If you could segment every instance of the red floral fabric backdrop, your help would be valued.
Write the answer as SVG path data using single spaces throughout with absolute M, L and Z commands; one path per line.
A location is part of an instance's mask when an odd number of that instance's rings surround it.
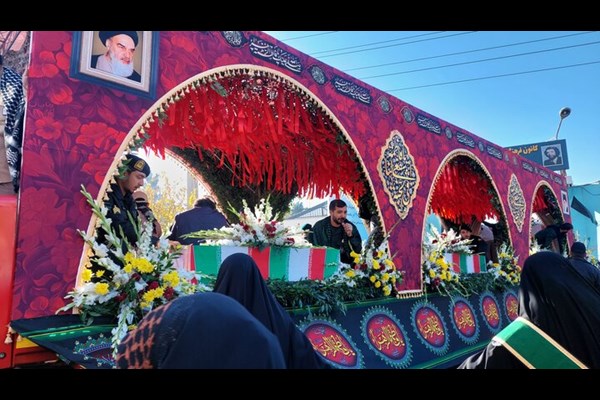
M 74 285 L 84 243 L 75 230 L 86 230 L 92 213 L 79 191 L 82 183 L 95 198 L 123 139 L 148 108 L 156 106 L 155 101 L 68 77 L 72 47 L 72 33 L 64 31 L 33 32 L 24 143 L 12 319 L 51 315 L 66 302 L 62 299 Z M 396 211 L 385 191 L 377 168 L 381 151 L 392 130 L 399 130 L 414 160 L 420 179 L 413 205 L 406 217 L 394 230 L 390 241 L 392 253 L 397 253 L 397 265 L 406 271 L 403 289 L 418 291 L 421 287 L 420 253 L 424 214 L 433 179 L 446 155 L 457 147 L 472 152 L 490 171 L 507 213 L 516 251 L 524 261 L 528 250 L 528 229 L 520 233 L 512 222 L 507 201 L 507 190 L 511 172 L 517 176 L 527 203 L 532 201 L 536 184 L 545 179 L 558 192 L 566 187 L 553 179 L 556 175 L 541 167 L 524 168 L 522 158 L 407 104 L 291 48 L 260 32 L 166 32 L 160 32 L 157 99 L 187 79 L 210 69 L 235 64 L 249 64 L 268 67 L 296 80 L 309 89 L 310 94 L 329 108 L 349 135 L 369 174 L 387 230 L 399 219 Z M 490 155 L 489 146 L 494 147 L 499 158 Z M 525 218 L 530 216 L 531 208 L 528 204 Z

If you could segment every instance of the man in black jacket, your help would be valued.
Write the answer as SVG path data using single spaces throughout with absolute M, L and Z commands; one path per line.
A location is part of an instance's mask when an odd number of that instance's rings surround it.
M 343 200 L 335 199 L 330 202 L 329 207 L 329 216 L 316 222 L 312 230 L 311 243 L 316 246 L 325 246 L 340 249 L 340 259 L 342 263 L 353 264 L 353 259 L 350 255 L 352 250 L 356 253 L 360 253 L 362 249 L 362 240 L 359 232 L 355 225 L 346 219 L 347 215 L 347 205 Z
M 594 265 L 587 261 L 586 247 L 584 243 L 580 242 L 574 242 L 571 248 L 571 257 L 569 260 L 572 266 L 588 281 L 595 287 L 597 288 L 600 294 L 600 270 L 594 266 Z

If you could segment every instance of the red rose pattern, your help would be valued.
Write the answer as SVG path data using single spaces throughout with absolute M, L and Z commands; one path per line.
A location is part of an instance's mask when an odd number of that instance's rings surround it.
M 74 286 L 83 241 L 75 233 L 77 229 L 87 230 L 91 213 L 79 191 L 82 183 L 94 197 L 104 181 L 116 152 L 126 135 L 148 109 L 155 106 L 154 102 L 128 93 L 71 78 L 69 68 L 72 49 L 72 31 L 53 31 L 49 32 L 33 32 L 31 45 L 32 55 L 29 69 L 28 106 L 23 155 L 20 213 L 12 318 L 52 315 L 64 303 L 63 296 Z M 164 31 L 160 33 L 157 93 L 156 99 L 189 78 L 214 68 L 237 64 L 255 65 L 265 67 L 297 80 L 309 90 L 311 95 L 327 107 L 339 121 L 367 170 L 387 229 L 399 219 L 384 190 L 377 168 L 382 146 L 393 130 L 400 131 L 415 161 L 420 180 L 416 198 L 408 215 L 393 231 L 390 240 L 391 249 L 406 273 L 401 290 L 419 290 L 421 286 L 420 259 L 420 242 L 423 230 L 423 217 L 434 177 L 446 155 L 457 148 L 470 151 L 486 165 L 498 190 L 504 209 L 508 211 L 507 192 L 511 172 L 516 174 L 526 199 L 532 199 L 540 176 L 526 172 L 511 162 L 496 159 L 477 149 L 469 149 L 457 143 L 456 138 L 448 139 L 442 132 L 447 126 L 456 133 L 457 127 L 440 120 L 442 135 L 437 135 L 419 127 L 414 119 L 417 113 L 428 114 L 388 95 L 393 111 L 388 114 L 382 112 L 375 100 L 384 93 L 283 44 L 278 44 L 285 50 L 298 56 L 304 68 L 300 75 L 252 56 L 248 43 L 240 47 L 231 47 L 218 32 L 174 32 Z M 330 80 L 335 74 L 352 81 L 370 91 L 372 103 L 367 105 L 341 95 L 333 89 Z M 316 84 L 308 70 L 309 65 L 318 65 L 330 81 L 324 85 Z M 515 252 L 523 258 L 528 254 L 528 239 L 514 241 Z M 243 32 L 246 37 L 254 35 L 273 43 L 277 41 L 261 32 Z M 405 106 L 413 112 L 413 122 L 406 122 L 401 111 Z M 526 236 L 510 224 L 512 239 Z M 555 193 L 565 188 L 550 181 Z M 485 145 L 486 141 L 460 129 Z

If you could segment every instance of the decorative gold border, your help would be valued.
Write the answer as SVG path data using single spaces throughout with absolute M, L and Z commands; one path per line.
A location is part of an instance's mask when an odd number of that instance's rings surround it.
M 392 130 L 385 144 L 381 149 L 381 153 L 377 163 L 377 170 L 383 185 L 384 190 L 387 195 L 390 202 L 401 219 L 405 219 L 412 208 L 413 202 L 416 197 L 420 181 L 420 177 L 416 165 L 415 160 L 411 153 L 409 148 L 401 133 L 397 130 Z M 416 175 L 415 182 L 414 192 L 410 199 L 409 203 L 406 206 L 406 210 L 401 210 L 394 200 L 393 195 L 385 184 L 384 174 L 381 167 L 386 151 L 390 148 L 390 145 L 395 136 L 398 136 L 401 142 L 407 150 L 407 154 L 410 159 Z
M 370 176 L 362 158 L 347 130 L 331 110 L 315 95 L 309 89 L 293 78 L 278 71 L 270 68 L 248 64 L 235 64 L 211 69 L 190 78 L 176 86 L 166 93 L 150 107 L 140 118 L 126 136 L 118 149 L 99 190 L 96 202 L 107 200 L 107 193 L 110 183 L 114 183 L 114 175 L 118 173 L 118 168 L 125 159 L 125 151 L 129 152 L 136 148 L 135 143 L 139 142 L 141 138 L 147 135 L 146 131 L 159 115 L 165 115 L 170 105 L 180 100 L 192 91 L 203 85 L 218 81 L 221 77 L 234 75 L 240 73 L 247 74 L 251 73 L 259 77 L 269 76 L 289 84 L 292 89 L 314 102 L 319 109 L 330 118 L 332 123 L 338 128 L 356 155 L 364 172 L 364 177 L 373 196 L 383 229 L 383 234 L 387 235 L 386 225 L 380 210 L 380 206 Z M 81 286 L 81 273 L 89 261 L 92 251 L 85 242 L 77 273 L 76 286 Z M 98 217 L 92 214 L 87 230 L 87 235 L 92 236 L 95 232 Z
M 507 199 L 513 220 L 519 232 L 521 233 L 523 228 L 526 213 L 527 205 L 525 199 L 524 194 L 519 181 L 515 174 L 511 174 L 511 175 L 509 184 L 507 188 Z M 514 194 L 519 196 L 522 203 L 522 208 L 520 217 L 519 214 L 518 204 L 514 205 L 512 201 L 511 194 L 514 189 L 517 192 Z

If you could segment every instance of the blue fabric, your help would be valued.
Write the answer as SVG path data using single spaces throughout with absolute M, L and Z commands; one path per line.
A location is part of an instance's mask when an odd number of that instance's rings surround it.
M 213 291 L 232 297 L 240 303 L 278 338 L 285 360 L 287 367 L 291 369 L 304 368 L 328 368 L 328 365 L 314 349 L 310 341 L 298 328 L 288 313 L 277 301 L 266 285 L 254 260 L 246 254 L 236 253 L 226 258 L 221 265 Z

